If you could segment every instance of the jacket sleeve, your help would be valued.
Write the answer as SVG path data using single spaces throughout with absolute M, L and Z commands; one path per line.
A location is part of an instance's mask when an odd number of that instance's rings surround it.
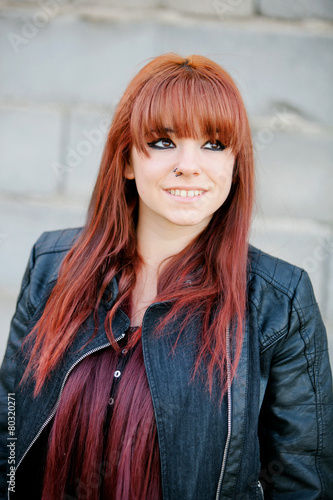
M 15 356 L 20 347 L 28 329 L 28 324 L 32 307 L 29 297 L 31 278 L 31 274 L 34 266 L 35 258 L 35 246 L 31 252 L 28 264 L 26 268 L 17 302 L 15 313 L 11 322 L 10 332 L 6 349 L 0 372 L 0 469 L 0 498 L 6 498 L 7 481 L 10 479 L 7 476 L 7 463 L 10 458 L 7 444 L 12 441 L 7 439 L 13 437 L 8 432 L 9 415 L 8 410 L 8 394 L 13 394 L 11 401 L 15 401 L 15 389 L 14 385 L 16 368 Z M 14 424 L 12 418 L 10 424 Z M 16 415 L 11 412 L 11 416 Z
M 327 336 L 308 275 L 303 271 L 293 296 L 288 328 L 282 340 L 277 341 L 271 361 L 270 372 L 260 418 L 259 429 L 262 453 L 262 465 L 261 482 L 264 486 L 265 498 L 274 499 L 286 499 L 299 498 L 303 500 L 326 499 L 333 499 L 333 411 L 332 378 L 328 355 Z

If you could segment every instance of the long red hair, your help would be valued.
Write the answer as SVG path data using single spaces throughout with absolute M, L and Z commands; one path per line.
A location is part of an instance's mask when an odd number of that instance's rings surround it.
M 35 394 L 39 392 L 50 371 L 57 365 L 75 336 L 81 324 L 93 313 L 96 321 L 99 304 L 108 284 L 116 275 L 120 276 L 117 300 L 106 317 L 105 328 L 112 345 L 117 349 L 111 326 L 111 322 L 117 308 L 128 303 L 135 284 L 137 271 L 142 262 L 136 247 L 136 231 L 138 196 L 134 181 L 125 179 L 124 169 L 133 145 L 145 155 L 149 155 L 147 143 L 159 137 L 168 137 L 166 127 L 171 127 L 179 138 L 207 136 L 218 139 L 235 154 L 232 188 L 226 201 L 214 215 L 206 229 L 182 251 L 167 262 L 158 279 L 157 301 L 174 300 L 166 321 L 181 310 L 186 312 L 184 324 L 197 311 L 202 316 L 201 348 L 198 353 L 194 374 L 204 359 L 208 369 L 208 385 L 211 390 L 215 368 L 225 378 L 226 327 L 233 324 L 232 337 L 234 343 L 233 374 L 240 355 L 246 306 L 248 238 L 253 200 L 254 182 L 252 140 L 246 112 L 241 96 L 230 75 L 217 64 L 206 57 L 195 55 L 185 58 L 175 54 L 166 54 L 155 58 L 145 65 L 131 81 L 117 107 L 106 142 L 97 179 L 90 204 L 86 223 L 76 242 L 63 261 L 57 282 L 47 302 L 43 313 L 30 336 L 34 338 L 29 362 L 24 378 L 32 373 L 36 380 Z M 186 283 L 190 275 L 192 282 L 190 287 Z

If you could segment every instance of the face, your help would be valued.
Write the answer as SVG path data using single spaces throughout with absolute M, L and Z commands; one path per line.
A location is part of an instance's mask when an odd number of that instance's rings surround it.
M 202 137 L 198 139 L 179 139 L 170 132 L 167 138 L 161 138 L 148 144 L 149 148 L 149 158 L 145 157 L 133 146 L 131 153 L 130 164 L 126 165 L 125 172 L 126 178 L 135 180 L 139 198 L 139 223 L 154 223 L 163 224 L 167 228 L 183 226 L 191 226 L 200 232 L 207 226 L 213 215 L 223 204 L 228 196 L 231 188 L 233 169 L 235 158 L 230 149 L 225 147 L 218 141 L 212 141 Z

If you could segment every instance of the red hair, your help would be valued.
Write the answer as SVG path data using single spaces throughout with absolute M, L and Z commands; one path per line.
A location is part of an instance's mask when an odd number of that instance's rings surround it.
M 226 329 L 231 323 L 235 350 L 233 373 L 239 359 L 246 306 L 248 235 L 252 211 L 254 182 L 252 140 L 246 112 L 240 93 L 229 74 L 212 60 L 196 54 L 185 59 L 175 54 L 166 54 L 150 60 L 131 81 L 117 107 L 104 149 L 99 172 L 88 211 L 87 221 L 82 232 L 62 264 L 57 282 L 48 300 L 42 316 L 31 333 L 35 337 L 25 377 L 31 372 L 36 379 L 35 394 L 39 391 L 50 372 L 58 363 L 77 333 L 79 327 L 92 312 L 97 323 L 98 306 L 107 286 L 116 275 L 120 275 L 118 296 L 105 321 L 106 333 L 115 349 L 118 349 L 112 333 L 111 322 L 117 308 L 129 302 L 136 280 L 136 273 L 142 262 L 136 247 L 136 231 L 138 196 L 134 182 L 125 178 L 124 169 L 133 145 L 148 156 L 147 142 L 159 137 L 169 137 L 166 128 L 171 127 L 179 138 L 208 136 L 231 148 L 235 156 L 232 188 L 226 201 L 214 215 L 206 229 L 180 253 L 169 259 L 158 279 L 158 301 L 175 300 L 165 320 L 168 321 L 181 310 L 186 312 L 183 326 L 193 315 L 194 309 L 202 316 L 201 346 L 194 369 L 195 374 L 201 362 L 205 360 L 208 370 L 208 383 L 211 391 L 215 368 L 225 378 Z M 192 281 L 190 288 L 186 282 L 190 276 Z
M 130 357 L 122 374 L 116 396 L 111 418 L 107 419 L 107 409 L 110 396 L 110 386 L 106 382 L 117 367 L 118 355 L 111 349 L 105 349 L 87 357 L 75 367 L 64 388 L 49 436 L 48 452 L 45 467 L 42 500 L 57 500 L 67 498 L 93 500 L 108 498 L 119 499 L 132 500 L 136 499 L 155 500 L 162 497 L 161 490 L 159 450 L 153 406 L 144 365 L 141 342 L 137 342 L 137 347 Z

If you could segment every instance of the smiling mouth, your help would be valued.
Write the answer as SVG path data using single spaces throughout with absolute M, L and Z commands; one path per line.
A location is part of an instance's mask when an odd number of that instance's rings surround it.
M 168 188 L 167 193 L 168 191 L 171 195 L 183 197 L 193 197 L 202 195 L 205 191 L 203 190 L 189 190 L 171 189 L 169 190 Z

